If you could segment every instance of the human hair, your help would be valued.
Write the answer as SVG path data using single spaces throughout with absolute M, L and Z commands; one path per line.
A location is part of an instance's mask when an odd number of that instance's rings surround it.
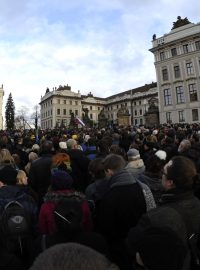
M 53 149 L 53 145 L 52 141 L 48 140 L 45 140 L 41 145 L 40 152 L 43 154 L 50 154 L 51 153 Z
M 66 244 L 62 244 L 56 245 L 46 250 L 37 257 L 34 263 L 29 270 L 74 270 L 80 269 L 83 270 L 119 270 L 118 267 L 113 264 L 104 256 L 98 252 L 88 247 L 75 243 L 68 243 Z
M 21 170 L 18 170 L 17 177 L 17 184 L 18 184 L 22 185 L 27 184 L 27 177 L 25 171 Z
M 183 156 L 175 156 L 170 160 L 168 164 L 169 164 L 166 168 L 167 171 L 166 174 L 167 179 L 172 180 L 173 180 L 174 183 L 176 188 L 179 189 L 191 189 L 193 185 L 195 177 L 196 177 L 197 173 L 195 165 L 192 160 L 189 159 Z
M 12 164 L 16 163 L 14 161 L 14 159 L 11 154 L 9 150 L 5 148 L 3 148 L 2 150 L 1 148 L 0 155 L 0 161 L 3 163 L 14 163 Z
M 96 179 L 100 179 L 105 177 L 105 173 L 103 163 L 103 158 L 97 158 L 93 160 L 89 163 L 88 169 L 89 173 Z
M 109 154 L 103 161 L 104 171 L 105 169 L 105 171 L 109 169 L 111 170 L 115 173 L 116 173 L 120 171 L 125 168 L 126 164 L 126 162 L 124 158 L 122 156 L 114 154 Z
M 76 144 L 77 146 L 77 141 L 74 139 L 68 139 L 67 142 L 67 148 L 68 150 L 73 149 Z
M 28 156 L 29 161 L 32 162 L 38 158 L 38 157 L 37 153 L 33 152 L 30 152 Z
M 70 162 L 70 158 L 68 154 L 64 153 L 59 153 L 55 154 L 52 158 L 52 168 L 56 168 L 55 167 L 62 170 L 67 170 L 65 171 L 71 170 Z

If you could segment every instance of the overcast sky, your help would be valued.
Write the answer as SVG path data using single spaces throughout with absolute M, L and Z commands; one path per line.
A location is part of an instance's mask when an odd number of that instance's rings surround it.
M 156 80 L 153 54 L 148 51 L 151 47 L 152 36 L 155 32 L 158 37 L 170 31 L 177 16 L 186 17 L 193 23 L 200 23 L 200 1 L 193 0 L 86 0 L 0 0 L 0 84 L 4 84 L 4 107 L 8 96 L 11 91 L 17 109 L 21 106 L 32 108 L 40 102 L 41 95 L 44 95 L 47 87 L 51 88 L 69 84 L 76 93 L 79 89 L 82 94 L 87 94 L 91 91 L 95 96 L 104 97 L 134 88 Z

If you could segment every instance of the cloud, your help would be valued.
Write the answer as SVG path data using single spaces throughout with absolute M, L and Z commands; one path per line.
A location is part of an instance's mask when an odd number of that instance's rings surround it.
M 195 1 L 167 0 L 154 1 L 146 0 L 87 0 L 83 1 L 79 0 L 69 1 L 59 0 L 55 1 L 49 0 L 40 1 L 36 0 L 27 1 L 23 0 L 0 1 L 1 14 L 0 21 L 0 59 L 1 63 L 0 67 L 1 81 L 4 85 L 5 91 L 4 104 L 8 95 L 11 91 L 17 107 L 26 105 L 34 107 L 40 100 L 41 95 L 45 94 L 46 87 L 50 88 L 68 84 L 72 86 L 72 91 L 80 90 L 83 95 L 92 92 L 96 96 L 104 97 L 134 88 L 156 80 L 153 55 L 150 51 L 152 36 L 155 32 L 157 37 L 169 32 L 178 15 L 185 17 L 196 23 L 200 21 L 198 11 L 200 7 L 200 3 Z

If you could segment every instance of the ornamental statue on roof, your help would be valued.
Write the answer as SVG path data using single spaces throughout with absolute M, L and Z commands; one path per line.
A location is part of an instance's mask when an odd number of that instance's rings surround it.
M 179 17 L 178 15 L 177 20 L 176 22 L 173 22 L 173 26 L 171 30 L 176 29 L 177 28 L 191 23 L 186 16 L 183 20 L 180 15 Z

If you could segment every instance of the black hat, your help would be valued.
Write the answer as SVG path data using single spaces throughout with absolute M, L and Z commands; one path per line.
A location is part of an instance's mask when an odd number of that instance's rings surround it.
M 16 185 L 17 181 L 16 179 L 17 177 L 17 170 L 15 169 L 10 165 L 8 165 L 4 166 L 1 170 L 0 168 L 0 180 L 3 184 L 8 185 Z

